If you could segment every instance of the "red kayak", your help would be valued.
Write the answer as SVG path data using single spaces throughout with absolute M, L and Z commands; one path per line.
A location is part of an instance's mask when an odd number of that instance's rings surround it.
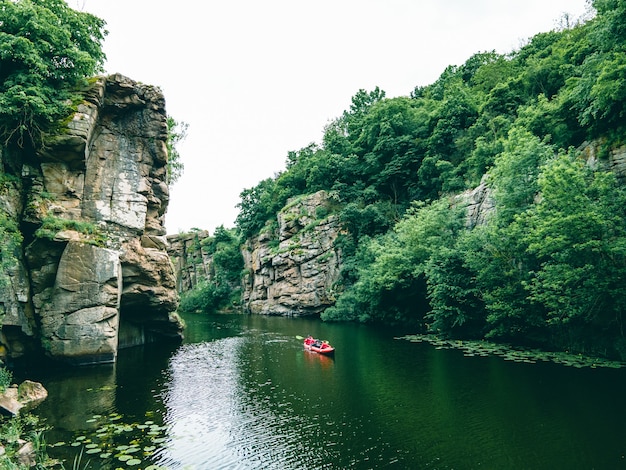
M 330 355 L 334 354 L 335 348 L 332 347 L 328 342 L 319 340 L 310 336 L 304 339 L 304 345 L 305 349 L 326 355 Z

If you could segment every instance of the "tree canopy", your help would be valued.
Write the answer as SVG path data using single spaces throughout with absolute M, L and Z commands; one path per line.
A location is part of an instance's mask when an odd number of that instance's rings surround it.
M 335 210 L 344 229 L 336 244 L 342 250 L 343 272 L 336 305 L 322 313 L 322 319 L 405 324 L 420 331 L 456 337 L 492 338 L 526 344 L 610 354 L 626 359 L 626 341 L 623 331 L 626 295 L 620 287 L 625 277 L 626 212 L 624 179 L 612 169 L 610 155 L 626 143 L 626 0 L 594 0 L 586 17 L 575 21 L 567 16 L 555 30 L 535 35 L 518 49 L 502 55 L 490 50 L 476 53 L 461 65 L 449 65 L 432 85 L 416 87 L 408 96 L 388 98 L 381 89 L 357 91 L 347 111 L 326 126 L 322 142 L 288 153 L 285 170 L 242 192 L 237 228 L 244 239 L 272 229 L 272 221 L 288 198 L 322 189 L 329 191 L 337 202 Z M 483 223 L 469 223 L 462 194 L 480 185 L 495 206 Z
M 4 145 L 35 146 L 40 144 L 45 133 L 59 120 L 68 116 L 68 101 L 80 80 L 92 76 L 100 71 L 105 58 L 101 45 L 106 34 L 104 21 L 90 14 L 71 9 L 64 0 L 1 0 L 0 5 L 0 142 Z

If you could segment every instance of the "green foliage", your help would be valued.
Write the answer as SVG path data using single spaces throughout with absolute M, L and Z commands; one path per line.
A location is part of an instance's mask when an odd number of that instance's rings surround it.
M 182 175 L 184 170 L 184 165 L 178 150 L 177 145 L 185 139 L 187 134 L 188 124 L 184 122 L 179 122 L 168 115 L 167 122 L 168 133 L 167 138 L 168 159 L 167 166 L 167 184 L 172 185 L 177 182 Z
M 106 245 L 106 237 L 95 224 L 90 222 L 66 219 L 53 216 L 46 216 L 43 220 L 41 225 L 35 232 L 35 237 L 53 240 L 59 231 L 70 230 L 78 232 L 84 236 L 87 243 L 102 247 Z
M 207 313 L 214 312 L 227 305 L 231 295 L 231 288 L 225 284 L 220 285 L 207 281 L 201 281 L 193 289 L 184 293 L 181 298 L 179 309 L 185 312 L 203 312 Z
M 205 239 L 200 243 L 202 252 L 212 258 L 211 271 L 208 278 L 198 283 L 192 290 L 185 292 L 181 295 L 180 310 L 188 312 L 213 312 L 228 309 L 239 304 L 240 292 L 240 280 L 244 266 L 243 259 L 240 249 L 240 240 L 234 229 L 226 229 L 221 226 L 216 228 L 213 236 Z
M 626 298 L 623 293 L 620 280 L 626 273 L 626 188 L 617 184 L 614 173 L 594 171 L 569 155 L 562 155 L 544 167 L 540 180 L 542 198 L 523 220 L 528 230 L 525 239 L 530 253 L 537 257 L 539 266 L 527 286 L 531 301 L 543 305 L 547 313 L 548 325 L 560 325 L 575 322 L 579 325 L 595 324 L 598 318 L 603 318 L 602 324 L 604 328 L 612 326 L 621 331 Z
M 22 242 L 22 236 L 15 220 L 9 217 L 2 211 L 0 211 L 0 288 L 4 288 L 9 281 L 9 277 L 8 273 L 15 269 L 17 265 L 17 261 Z
M 10 470 L 26 470 L 30 468 L 44 469 L 47 468 L 58 468 L 59 462 L 49 458 L 47 451 L 47 446 L 43 437 L 45 428 L 37 416 L 30 414 L 21 414 L 15 417 L 0 417 L 0 446 L 4 451 L 0 457 L 0 468 Z M 19 450 L 26 440 L 33 444 L 33 449 L 35 457 L 35 466 L 31 467 L 20 461 Z
M 13 375 L 11 371 L 5 367 L 0 367 L 0 393 L 3 393 L 12 383 Z
M 506 222 L 515 215 L 531 205 L 538 190 L 537 178 L 540 165 L 555 154 L 550 146 L 542 142 L 535 136 L 525 129 L 513 128 L 503 146 L 503 151 L 495 159 L 494 166 L 490 172 L 491 184 L 494 190 L 494 196 L 497 200 L 501 219 Z
M 603 157 L 626 140 L 626 0 L 594 0 L 597 16 L 589 15 L 585 22 L 564 17 L 560 28 L 534 36 L 520 49 L 505 55 L 489 52 L 477 53 L 460 66 L 449 65 L 434 83 L 414 89 L 410 97 L 386 98 L 381 90 L 357 92 L 349 109 L 325 128 L 323 141 L 289 153 L 286 170 L 243 193 L 238 227 L 243 238 L 256 234 L 281 209 L 289 198 L 324 189 L 336 195 L 335 212 L 344 229 L 335 246 L 342 251 L 342 276 L 337 303 L 322 314 L 323 319 L 412 324 L 425 331 L 457 337 L 486 338 L 619 355 L 626 351 L 623 326 L 626 297 L 619 285 L 624 278 L 626 235 L 625 186 L 620 179 L 573 151 L 586 141 L 602 144 Z M 466 225 L 461 199 L 450 200 L 448 195 L 475 188 L 483 180 L 496 207 L 486 223 Z
M 276 201 L 276 195 L 274 190 L 276 186 L 276 180 L 269 178 L 258 183 L 255 187 L 243 190 L 240 194 L 241 201 L 237 205 L 239 212 L 236 218 L 236 224 L 243 238 L 248 238 L 261 231 L 267 221 L 275 217 L 279 209 L 284 205 L 285 199 L 282 204 Z
M 460 211 L 451 209 L 445 199 L 429 205 L 416 204 L 404 219 L 398 223 L 393 231 L 386 235 L 363 243 L 358 255 L 357 281 L 349 290 L 348 294 L 340 297 L 336 306 L 327 310 L 321 317 L 327 320 L 343 318 L 390 323 L 402 323 L 422 326 L 424 312 L 420 305 L 425 305 L 426 292 L 425 276 L 433 251 L 450 242 L 453 235 L 461 226 Z
M 427 331 L 440 335 L 451 336 L 458 338 L 481 338 L 485 332 L 484 302 L 479 288 L 475 281 L 474 273 L 468 264 L 462 247 L 464 234 L 460 234 L 454 240 L 447 241 L 455 245 L 439 245 L 429 258 L 425 266 L 424 274 L 427 280 L 428 298 L 430 310 L 425 317 Z
M 40 145 L 46 132 L 59 120 L 65 118 L 69 112 L 68 100 L 79 81 L 100 71 L 105 58 L 100 45 L 106 33 L 103 29 L 105 22 L 90 14 L 73 10 L 62 0 L 15 0 L 0 3 L 0 23 L 2 27 L 0 34 L 0 140 L 5 145 Z

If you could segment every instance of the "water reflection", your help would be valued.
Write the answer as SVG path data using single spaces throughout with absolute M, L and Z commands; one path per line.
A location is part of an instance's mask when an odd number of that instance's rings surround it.
M 39 380 L 44 382 L 50 398 L 40 406 L 39 412 L 44 413 L 49 422 L 55 423 L 55 427 L 60 437 L 75 432 L 85 429 L 88 425 L 88 420 L 96 414 L 106 415 L 115 410 L 116 396 L 116 373 L 114 365 L 106 365 L 102 366 L 92 366 L 81 368 L 69 374 L 58 371 L 58 375 L 49 377 L 45 376 Z
M 170 350 L 157 345 L 121 351 L 117 367 L 81 369 L 49 375 L 44 383 L 51 395 L 42 410 L 57 428 L 74 433 L 90 427 L 85 422 L 92 414 L 117 412 L 132 420 L 142 420 L 150 412 L 166 426 L 166 440 L 146 463 L 156 463 L 171 469 L 185 469 L 416 468 L 457 469 L 490 468 L 621 468 L 626 454 L 626 370 L 575 369 L 553 364 L 522 364 L 508 362 L 499 357 L 464 357 L 460 350 L 438 350 L 426 343 L 417 344 L 393 339 L 394 332 L 348 324 L 327 324 L 312 320 L 230 315 L 222 316 L 195 315 L 187 318 L 186 343 Z M 296 337 L 310 335 L 331 340 L 337 351 L 334 358 L 306 351 Z
M 241 338 L 226 338 L 226 339 L 183 346 L 172 358 L 169 367 L 169 380 L 163 392 L 163 401 L 166 411 L 164 421 L 169 428 L 169 441 L 167 447 L 158 454 L 157 462 L 170 468 L 178 468 L 193 462 L 208 468 L 233 468 L 238 459 L 236 453 L 228 451 L 229 437 L 232 431 L 233 404 L 235 391 L 236 353 L 241 343 Z

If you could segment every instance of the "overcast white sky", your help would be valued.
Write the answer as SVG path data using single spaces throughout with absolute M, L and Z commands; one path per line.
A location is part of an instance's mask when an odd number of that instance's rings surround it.
M 166 220 L 168 235 L 194 228 L 213 230 L 218 226 L 233 227 L 241 191 L 283 170 L 288 152 L 321 140 L 324 126 L 350 106 L 351 98 L 360 88 L 369 91 L 378 86 L 390 97 L 408 96 L 415 86 L 433 83 L 448 65 L 461 65 L 474 53 L 492 50 L 509 53 L 534 34 L 553 29 L 566 12 L 575 19 L 585 13 L 586 0 L 174 0 L 67 0 L 71 7 L 95 14 L 106 21 L 109 33 L 104 44 L 107 74 L 118 72 L 143 83 L 159 86 L 164 92 L 168 114 L 189 125 L 188 136 L 178 147 L 185 167 L 184 175 L 171 189 L 171 198 Z

